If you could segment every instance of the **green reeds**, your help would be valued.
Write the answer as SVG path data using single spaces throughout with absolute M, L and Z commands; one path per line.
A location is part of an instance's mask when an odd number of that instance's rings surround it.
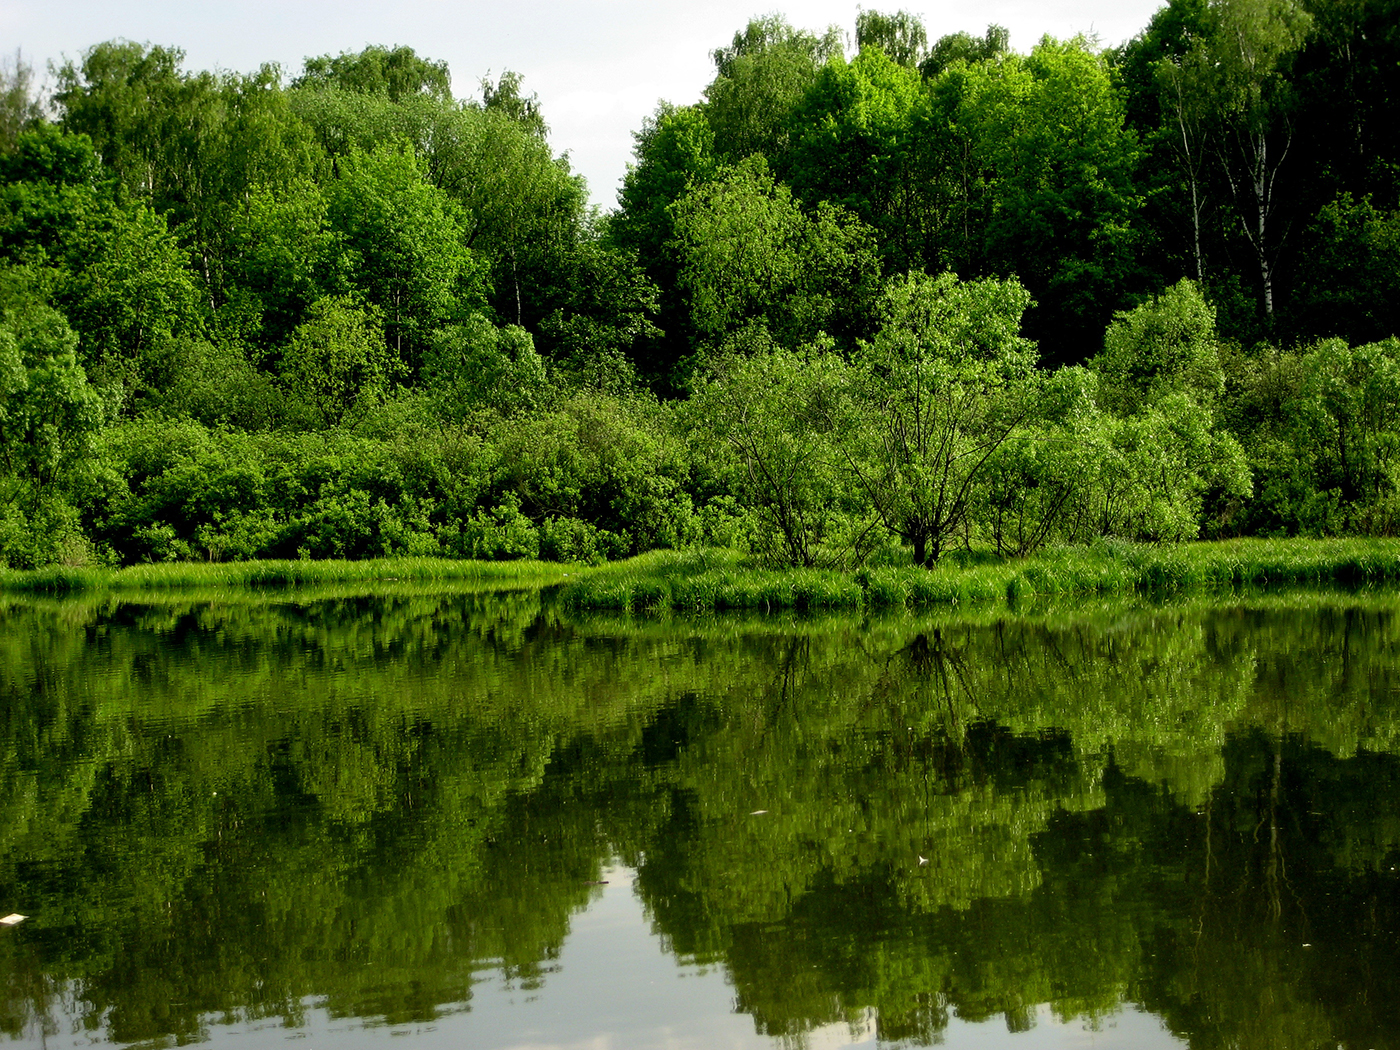
M 737 555 L 712 552 L 658 552 L 586 573 L 562 587 L 561 598 L 567 609 L 642 611 L 660 609 L 704 611 L 922 608 L 1060 596 L 1100 596 L 1278 585 L 1370 585 L 1400 582 L 1400 539 L 1274 540 L 1245 539 L 1163 546 L 1104 541 L 1086 547 L 1060 548 L 1024 560 L 970 560 L 966 567 L 948 562 L 930 570 L 917 567 L 885 568 L 846 573 L 812 570 L 768 570 L 743 566 Z
M 911 566 L 844 572 L 811 569 L 779 570 L 748 566 L 736 552 L 721 550 L 654 551 L 625 561 L 593 567 L 532 561 L 484 562 L 426 558 L 400 558 L 366 561 L 269 561 L 209 564 L 171 563 L 119 569 L 53 567 L 30 572 L 0 569 L 0 591 L 53 593 L 107 590 L 147 590 L 202 587 L 269 587 L 402 581 L 472 583 L 505 589 L 561 585 L 558 596 L 566 609 L 637 611 L 788 610 L 922 608 L 1045 597 L 1115 595 L 1278 585 L 1371 585 L 1400 582 L 1400 539 L 1242 539 L 1163 546 L 1101 541 L 1088 546 L 1054 549 L 1027 559 L 975 558 L 959 564 L 950 559 L 931 570 Z
M 692 550 L 688 551 L 658 551 L 588 571 L 561 588 L 561 600 L 567 609 L 640 611 L 669 609 L 685 611 L 847 609 L 863 607 L 863 589 L 852 574 L 815 570 L 769 570 L 743 566 L 738 555 L 730 551 Z
M 581 571 L 577 565 L 531 561 L 486 562 L 427 558 L 393 558 L 363 561 L 258 561 L 219 563 L 170 563 L 139 565 L 123 569 L 55 566 L 34 571 L 0 570 L 0 590 L 14 592 L 66 592 L 96 590 L 144 590 L 201 587 L 285 587 L 312 584 L 393 581 L 464 581 L 496 584 L 502 587 L 535 587 L 551 585 Z

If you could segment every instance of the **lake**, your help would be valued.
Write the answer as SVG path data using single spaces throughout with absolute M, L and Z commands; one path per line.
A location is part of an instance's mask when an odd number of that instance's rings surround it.
M 27 916 L 0 932 L 0 1037 L 17 1046 L 169 1045 L 532 1048 L 838 1047 L 842 1046 L 1378 1048 L 1400 1046 L 1400 595 L 1280 593 L 877 617 L 586 617 L 562 612 L 549 594 L 386 584 L 378 587 L 0 599 L 0 912 Z

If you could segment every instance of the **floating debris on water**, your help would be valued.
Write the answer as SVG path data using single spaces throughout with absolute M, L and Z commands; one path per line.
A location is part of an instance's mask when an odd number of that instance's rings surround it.
M 0 919 L 0 924 L 7 926 L 15 926 L 26 920 L 27 916 L 17 913 L 12 913 Z

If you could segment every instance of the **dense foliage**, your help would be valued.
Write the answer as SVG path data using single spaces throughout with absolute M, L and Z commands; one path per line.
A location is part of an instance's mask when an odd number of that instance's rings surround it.
M 1047 37 L 1023 56 L 998 27 L 933 40 L 913 15 L 861 11 L 851 53 L 840 29 L 811 33 L 768 15 L 714 51 L 715 77 L 698 103 L 661 106 L 641 129 L 615 212 L 597 214 L 515 73 L 483 83 L 479 98 L 454 98 L 447 67 L 399 47 L 309 58 L 301 75 L 190 72 L 178 50 L 114 40 L 59 68 L 54 95 L 41 100 L 22 64 L 0 75 L 0 565 L 426 554 L 591 560 L 705 542 L 791 566 L 930 563 L 955 546 L 1015 554 L 1107 536 L 1150 541 L 1247 534 L 1389 534 L 1400 520 L 1400 160 L 1391 130 L 1400 116 L 1400 33 L 1395 0 L 1172 0 L 1133 41 L 1115 50 Z

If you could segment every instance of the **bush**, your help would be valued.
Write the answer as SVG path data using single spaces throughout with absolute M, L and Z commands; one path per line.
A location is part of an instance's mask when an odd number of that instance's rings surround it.
M 539 557 L 544 560 L 595 564 L 615 558 L 624 557 L 631 542 L 630 537 L 613 533 L 576 518 L 556 518 L 548 518 L 539 528 L 540 546 Z
M 65 500 L 56 497 L 43 500 L 27 515 L 18 503 L 0 506 L 0 567 L 19 569 L 33 569 L 51 565 L 78 567 L 101 564 L 104 560 L 82 529 L 78 511 Z
M 517 500 L 509 494 L 503 502 L 488 512 L 479 511 L 469 520 L 462 522 L 454 542 L 449 543 L 449 550 L 462 557 L 484 560 L 509 560 L 523 558 L 536 559 L 540 554 L 540 534 L 531 521 L 521 511 Z

